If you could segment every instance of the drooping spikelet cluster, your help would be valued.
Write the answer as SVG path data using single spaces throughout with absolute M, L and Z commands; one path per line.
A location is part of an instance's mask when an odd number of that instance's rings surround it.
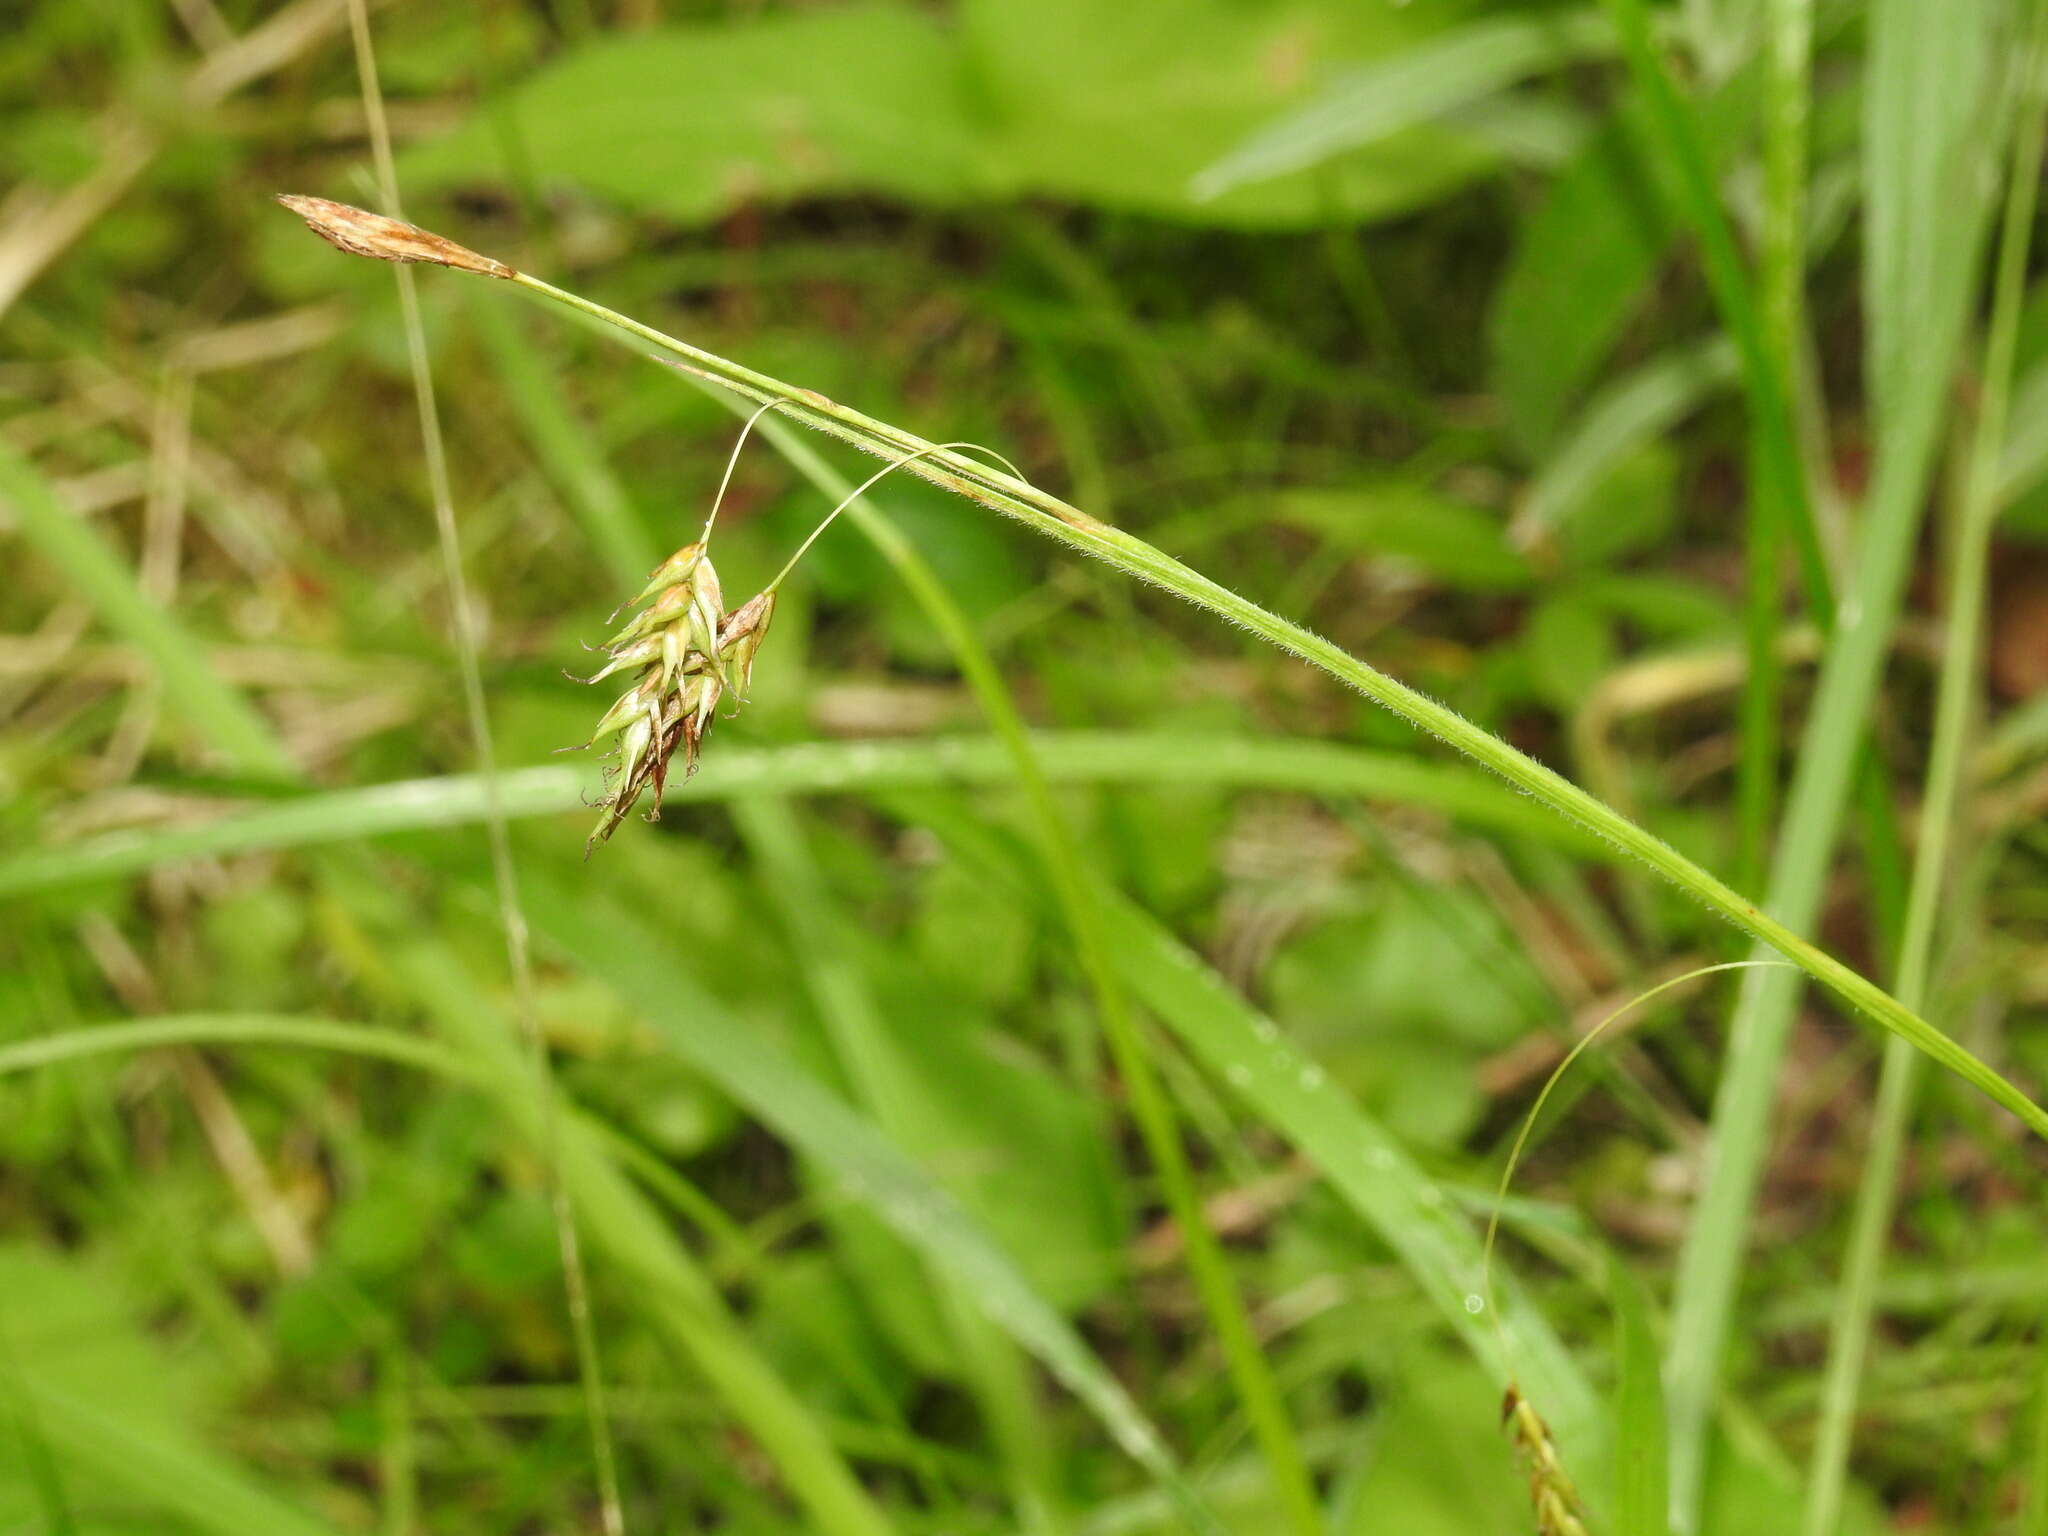
M 613 763 L 605 770 L 604 814 L 590 837 L 589 848 L 606 841 L 650 785 L 655 797 L 649 820 L 657 818 L 672 759 L 680 750 L 685 778 L 696 770 L 701 744 L 724 697 L 744 703 L 756 654 L 772 617 L 776 596 L 771 588 L 729 612 L 703 541 L 683 547 L 654 569 L 646 586 L 627 606 L 640 609 L 602 648 L 609 662 L 586 681 L 592 683 L 629 669 L 638 669 L 636 681 L 600 721 L 587 746 L 616 739 Z
M 1537 1536 L 1589 1536 L 1581 1501 L 1548 1426 L 1516 1385 L 1509 1384 L 1502 1403 L 1502 1423 L 1528 1472 Z

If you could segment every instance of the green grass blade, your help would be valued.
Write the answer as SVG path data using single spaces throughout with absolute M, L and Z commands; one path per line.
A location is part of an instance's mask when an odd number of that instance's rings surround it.
M 828 1431 L 803 1400 L 755 1350 L 746 1333 L 659 1216 L 608 1159 L 587 1126 L 566 1115 L 562 1123 L 560 1175 L 574 1200 L 583 1231 L 632 1286 L 649 1318 L 690 1356 L 749 1432 L 774 1461 L 815 1528 L 842 1536 L 890 1536 L 894 1529 L 839 1455 Z
M 1810 109 L 1811 0 L 1771 0 L 1773 11 L 1767 58 L 1764 122 L 1765 211 L 1759 289 L 1760 326 L 1771 370 L 1787 402 L 1786 427 L 1792 431 L 1791 404 L 1801 396 L 1797 374 L 1803 351 L 1807 138 Z M 1745 630 L 1748 660 L 1741 701 L 1737 801 L 1737 885 L 1753 891 L 1760 885 L 1778 789 L 1782 671 L 1776 640 L 1782 624 L 1782 559 L 1788 537 L 1804 540 L 1815 527 L 1810 503 L 1754 496 L 1745 546 Z M 1776 445 L 1761 439 L 1777 427 L 1753 412 L 1749 455 L 1752 477 Z M 1812 555 L 1802 545 L 1813 587 Z
M 893 1528 L 839 1454 L 826 1427 L 755 1348 L 711 1281 L 663 1217 L 619 1169 L 600 1133 L 578 1114 L 562 1112 L 548 1135 L 514 1022 L 480 1001 L 475 979 L 450 952 L 430 940 L 402 947 L 392 961 L 457 1051 L 489 1076 L 491 1092 L 520 1134 L 536 1145 L 554 1144 L 558 1176 L 576 1211 L 579 1229 L 609 1261 L 610 1273 L 626 1282 L 644 1314 L 698 1369 L 776 1466 L 813 1527 L 836 1536 L 891 1536 Z
M 78 1536 L 79 1528 L 73 1514 L 69 1493 L 55 1451 L 41 1427 L 35 1407 L 21 1379 L 7 1330 L 8 1319 L 0 1313 L 0 1445 L 11 1446 L 16 1467 L 30 1487 L 46 1536 Z
M 0 1077 L 97 1055 L 178 1044 L 278 1045 L 339 1052 L 394 1062 L 458 1081 L 477 1082 L 479 1074 L 461 1058 L 432 1041 L 391 1029 L 285 1015 L 237 1013 L 168 1015 L 59 1032 L 0 1046 Z
M 1050 782 L 1245 786 L 1352 797 L 1438 810 L 1472 826 L 1537 840 L 1589 858 L 1613 858 L 1614 849 L 1551 816 L 1496 781 L 1456 765 L 1322 742 L 1115 732 L 1035 732 L 1030 745 Z M 404 832 L 471 825 L 487 815 L 483 777 L 464 774 L 311 794 L 263 805 L 203 823 L 103 835 L 73 844 L 0 857 L 0 899 L 125 875 L 182 859 L 340 842 Z M 774 748 L 726 747 L 706 758 L 696 776 L 669 789 L 669 803 L 959 784 L 1002 784 L 1017 777 L 1009 746 L 993 737 L 946 737 L 909 741 L 821 742 Z M 589 775 L 564 766 L 506 770 L 498 781 L 507 817 L 543 816 L 581 810 Z
M 1966 472 L 1949 572 L 1945 633 L 1927 780 L 1923 795 L 1896 993 L 1908 1006 L 1920 1007 L 1928 994 L 1939 911 L 1951 884 L 1951 848 L 1963 802 L 1964 764 L 1978 684 L 1991 536 L 1999 508 L 1998 481 L 2043 151 L 2043 7 L 2033 5 L 2019 68 L 2020 98 L 1983 373 L 1983 395 Z M 1862 1371 L 1912 1107 L 1916 1098 L 1921 1060 L 1899 1041 L 1887 1042 L 1830 1343 L 1819 1421 L 1809 1465 L 1803 1528 L 1805 1536 L 1828 1536 L 1839 1524 Z
M 1449 1327 L 1503 1385 L 1517 1376 L 1575 1449 L 1590 1449 L 1602 1439 L 1598 1404 L 1586 1379 L 1540 1313 L 1506 1280 L 1496 1281 L 1499 1318 L 1484 1315 L 1482 1245 L 1473 1224 L 1385 1127 L 1359 1107 L 1313 1060 L 1148 913 L 1107 889 L 1099 891 L 1109 948 L 1132 991 L 1253 1113 L 1307 1157 L 1362 1219 L 1387 1242 Z M 1014 849 L 979 823 L 922 797 L 908 811 L 937 830 L 951 846 L 1028 900 L 1044 901 Z
M 1263 128 L 1195 177 L 1190 188 L 1197 198 L 1214 198 L 1234 189 L 1319 165 L 1338 155 L 1494 95 L 1527 78 L 1613 50 L 1613 33 L 1596 11 L 1581 11 L 1543 16 L 1508 16 L 1473 22 L 1335 80 L 1313 100 Z
M 1958 196 L 1957 188 L 1981 188 L 1969 160 L 1986 152 L 1970 131 L 1981 93 L 1964 88 L 1981 21 L 1952 6 L 1936 14 L 1905 0 L 1882 0 L 1872 11 L 1871 80 L 1865 94 L 1872 266 L 1909 284 L 1890 291 L 1873 280 L 1870 366 L 1880 408 L 1876 473 L 1843 606 L 1855 618 L 1832 635 L 1802 739 L 1766 903 L 1774 923 L 1804 933 L 1815 921 L 1857 765 L 1858 748 L 1901 603 L 1951 371 L 1957 353 L 1985 210 L 1982 194 Z M 1673 1521 L 1682 1531 L 1695 1528 L 1702 1491 L 1706 1435 L 1768 1135 L 1775 1080 L 1801 990 L 1801 980 L 1779 971 L 1752 971 L 1740 986 L 1714 1117 L 1714 1148 L 1707 1180 L 1681 1254 L 1666 1379 L 1672 1422 Z M 1910 1038 L 1946 1037 L 1894 999 L 1891 1006 L 1919 1021 Z M 1950 102 L 1947 116 L 1930 121 L 1922 107 L 1931 99 Z M 1931 175 L 1930 155 L 1962 174 Z
M 253 777 L 285 780 L 297 777 L 297 769 L 269 725 L 249 701 L 215 673 L 198 643 L 176 620 L 143 592 L 133 572 L 117 557 L 101 533 L 76 516 L 30 461 L 13 448 L 0 442 L 0 495 L 13 505 L 21 532 L 30 545 L 61 571 L 76 593 L 90 603 L 103 622 L 134 644 L 155 671 L 168 704 L 197 743 L 219 754 L 234 770 Z
M 884 1536 L 889 1529 L 862 1494 L 809 1414 L 753 1350 L 700 1271 L 609 1161 L 599 1131 L 573 1115 L 563 1117 L 562 1175 L 594 1240 L 643 1286 L 651 1319 L 689 1353 L 806 1499 L 820 1528 L 851 1536 Z M 430 962 L 415 953 L 409 968 L 458 1034 L 458 1049 L 389 1029 L 317 1019 L 255 1014 L 177 1015 L 67 1031 L 0 1048 L 0 1076 L 98 1055 L 177 1044 L 257 1045 L 329 1050 L 415 1067 L 497 1095 L 516 1117 L 538 1121 L 524 1067 L 507 1050 L 511 1030 L 480 1027 L 463 982 L 447 983 L 447 962 Z M 228 1531 L 314 1529 L 247 1521 L 237 1512 L 234 1523 L 204 1528 Z M 208 1489 L 227 1473 L 216 1467 L 196 1475 L 195 1486 Z M 136 1457 L 136 1465 L 150 1465 L 175 1451 L 161 1448 Z M 247 1497 L 224 1497 L 218 1507 L 242 1512 Z
M 1501 1381 L 1517 1376 L 1565 1441 L 1587 1451 L 1602 1441 L 1598 1411 L 1575 1365 L 1535 1308 L 1508 1287 L 1497 1286 L 1501 1325 L 1471 1307 L 1481 1293 L 1479 1241 L 1470 1224 L 1392 1136 L 1330 1083 L 1325 1073 L 1152 918 L 1121 900 L 1107 909 L 1107 925 L 1121 966 L 1139 996 L 1219 1079 L 1316 1164 L 1346 1201 L 1389 1243 L 1445 1320 Z
M 1743 382 L 1751 420 L 1752 472 L 1758 481 L 1751 494 L 1763 501 L 1769 516 L 1791 539 L 1809 573 L 1808 586 L 1826 589 L 1825 567 L 1811 513 L 1794 420 L 1782 338 L 1773 338 L 1716 187 L 1713 169 L 1695 113 L 1680 96 L 1656 50 L 1646 0 L 1603 0 L 1645 104 L 1653 154 L 1663 163 L 1678 213 L 1698 241 L 1706 277 L 1741 360 Z
M 732 1023 L 659 937 L 616 904 L 583 892 L 556 890 L 536 906 L 536 933 L 642 1008 L 667 1044 L 778 1134 L 841 1177 L 847 1188 L 974 1298 L 986 1317 L 1034 1355 L 1094 1413 L 1122 1449 L 1174 1494 L 1186 1517 L 1210 1530 L 1216 1523 L 1144 1413 L 1068 1324 L 1041 1300 L 1006 1257 L 959 1206 L 864 1120 L 773 1047 Z
M 2048 358 L 2029 367 L 2016 386 L 2010 410 L 2010 429 L 2001 459 L 1998 495 L 2001 504 L 2008 504 L 2034 490 L 2048 474 Z
M 1608 1295 L 1615 1319 L 1616 1380 L 1613 1396 L 1613 1434 L 1615 1473 L 1614 1529 L 1618 1536 L 1669 1536 L 1668 1454 L 1665 1413 L 1660 1378 L 1660 1351 L 1649 1320 L 1649 1305 L 1639 1280 L 1619 1258 L 1610 1254 Z
M 1566 523 L 1588 494 L 1615 465 L 1640 446 L 1662 436 L 1713 394 L 1736 379 L 1739 360 L 1725 339 L 1718 338 L 1669 353 L 1617 380 L 1588 402 L 1571 432 L 1533 473 L 1512 527 L 1517 542 L 1525 544 L 1544 538 Z
M 239 1468 L 181 1440 L 147 1434 L 70 1393 L 20 1379 L 42 1433 L 62 1460 L 103 1495 L 115 1492 L 147 1508 L 170 1514 L 192 1529 L 227 1536 L 337 1536 L 336 1528 L 307 1514 Z
M 924 1134 L 930 1118 L 919 1111 L 920 1089 L 845 941 L 844 925 L 787 802 L 763 797 L 739 803 L 734 817 L 762 876 L 761 884 L 781 917 L 793 952 L 802 958 L 802 975 L 856 1098 L 893 1142 L 928 1166 L 945 1151 L 944 1142 Z M 943 1271 L 935 1274 L 950 1331 L 1009 1473 L 1013 1502 L 1026 1531 L 1056 1530 L 1058 1500 L 1051 1437 L 1022 1370 L 1022 1358 Z

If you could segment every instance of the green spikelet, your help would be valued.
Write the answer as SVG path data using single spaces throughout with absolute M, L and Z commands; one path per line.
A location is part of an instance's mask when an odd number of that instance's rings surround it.
M 702 744 L 724 696 L 743 703 L 755 656 L 774 610 L 773 593 L 763 593 L 727 614 L 720 584 L 704 544 L 696 543 L 677 551 L 653 570 L 647 583 L 629 605 L 639 609 L 603 647 L 607 663 L 585 681 L 593 683 L 637 667 L 635 684 L 603 715 L 588 744 L 616 740 L 600 805 L 604 811 L 585 852 L 608 840 L 650 786 L 655 796 L 648 820 L 657 819 L 672 760 L 680 752 L 685 779 L 695 771 Z
M 1502 1402 L 1502 1423 L 1528 1472 L 1537 1536 L 1590 1536 L 1578 1492 L 1562 1461 L 1547 1424 L 1514 1384 L 1509 1384 Z

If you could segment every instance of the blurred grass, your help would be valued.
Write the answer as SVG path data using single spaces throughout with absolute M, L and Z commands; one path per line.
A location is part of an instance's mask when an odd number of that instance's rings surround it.
M 737 425 L 720 403 L 482 291 L 421 284 L 512 847 L 542 949 L 529 1000 L 564 1094 L 562 1173 L 591 1239 L 591 1297 L 629 1530 L 1273 1530 L 1284 1511 L 1185 1259 L 1192 1199 L 1333 1530 L 1533 1528 L 1494 1404 L 1513 1378 L 1550 1423 L 1602 1530 L 1660 1530 L 1659 1458 L 1702 1530 L 1788 1533 L 1845 1464 L 1841 1529 L 2039 1530 L 2041 1156 L 1946 1089 L 1874 1113 L 1875 1056 L 1815 999 L 1746 1000 L 1731 1074 L 1705 994 L 1589 1072 L 1516 1184 L 1499 1333 L 1465 1307 L 1498 1153 L 1545 1072 L 1589 1023 L 1720 940 L 1703 913 L 1615 870 L 1612 853 L 1327 683 L 895 476 L 791 583 L 745 716 L 717 726 L 702 775 L 582 865 L 584 766 L 544 755 L 587 734 L 594 702 L 557 677 L 654 558 L 697 527 Z M 1927 1013 L 2038 1095 L 2047 1072 L 2037 628 L 2044 307 L 2022 267 L 1987 582 L 1941 594 L 1916 520 L 1938 466 L 1978 430 L 1978 237 L 2008 141 L 1953 50 L 2006 59 L 2026 6 L 1838 5 L 1612 6 L 1622 34 L 1585 6 L 1194 1 L 733 6 L 602 3 L 375 12 L 402 181 L 423 220 L 891 422 L 1000 448 L 1029 472 L 1576 775 L 1717 873 L 1760 863 L 1833 951 L 1882 969 L 1887 856 L 1868 833 L 1837 850 L 1843 799 L 1907 820 L 1931 770 L 1929 621 L 1983 602 L 1984 666 L 1952 640 L 1939 659 L 1944 716 L 1984 712 L 1986 751 L 1958 754 L 1952 896 L 1932 913 Z M 32 8 L 0 43 L 0 541 L 0 1222 L 0 1528 L 106 1531 L 601 1529 L 524 1068 L 442 582 L 422 528 L 402 321 L 388 282 L 315 249 L 263 204 L 279 188 L 369 201 L 365 127 L 336 2 Z M 720 567 L 735 595 L 764 581 L 857 470 L 768 417 L 720 523 Z M 1797 493 L 1844 584 L 1819 683 L 1739 671 L 1828 610 L 1812 580 L 1777 590 L 1769 508 Z M 1177 1215 L 1094 1033 L 1107 977 L 1172 1105 L 1188 1185 Z M 1871 1321 L 1835 1294 L 1872 1135 L 1901 1147 L 1898 1206 L 1860 1238 Z M 1869 1340 L 1861 1398 L 1820 1387 L 1835 1315 Z M 1857 788 L 1854 738 L 1869 735 L 1898 777 Z

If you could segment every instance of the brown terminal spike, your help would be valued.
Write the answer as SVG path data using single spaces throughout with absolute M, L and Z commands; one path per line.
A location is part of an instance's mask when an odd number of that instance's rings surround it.
M 301 217 L 314 232 L 344 252 L 391 262 L 433 264 L 508 280 L 515 275 L 513 268 L 407 222 L 322 198 L 292 194 L 277 194 L 276 201 Z

